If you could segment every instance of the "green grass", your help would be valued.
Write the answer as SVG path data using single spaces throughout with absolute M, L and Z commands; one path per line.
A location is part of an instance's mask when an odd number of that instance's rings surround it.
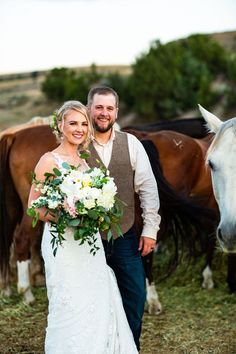
M 186 264 L 181 265 L 169 278 L 158 283 L 157 289 L 164 309 L 162 314 L 158 316 L 152 316 L 146 313 L 144 317 L 142 337 L 142 354 L 161 354 L 165 353 L 184 354 L 236 354 L 236 294 L 229 294 L 226 282 L 226 259 L 220 253 L 215 259 L 213 266 L 216 284 L 216 288 L 211 291 L 201 290 L 201 271 L 203 263 L 203 259 L 187 267 Z M 10 300 L 0 296 L 0 353 L 43 353 L 43 348 L 47 311 L 47 301 L 45 288 L 35 289 L 36 303 L 32 306 L 27 306 L 22 303 L 20 296 L 16 294 L 16 290 L 13 286 L 13 296 Z M 164 266 L 166 262 L 166 254 L 156 254 L 155 259 L 155 275 L 164 273 Z
M 145 313 L 143 325 L 142 340 L 142 354 L 200 354 L 236 354 L 236 295 L 228 293 L 226 282 L 226 258 L 219 252 L 215 257 L 213 266 L 216 288 L 211 291 L 201 290 L 201 273 L 204 263 L 203 258 L 187 267 L 185 262 L 168 278 L 164 281 L 158 280 L 165 274 L 168 261 L 167 251 L 155 255 L 155 268 L 154 273 L 157 284 L 158 293 L 164 309 L 160 316 L 152 316 Z M 32 306 L 27 306 L 22 303 L 21 297 L 17 295 L 15 286 L 13 286 L 13 297 L 9 299 L 0 297 L 0 354 L 11 353 L 23 353 L 32 354 L 43 353 L 43 349 L 47 311 L 47 301 L 45 288 L 33 289 L 36 297 L 36 303 Z M 0 130 L 13 125 L 25 122 L 36 115 L 50 115 L 55 108 L 52 103 L 46 102 L 39 90 L 40 82 L 29 79 L 0 83 Z
M 36 297 L 36 303 L 32 306 L 25 305 L 22 301 L 21 297 L 16 293 L 16 289 L 14 288 L 13 296 L 9 299 L 0 297 L 0 353 L 29 353 L 34 354 L 43 352 L 44 333 L 46 324 L 47 307 L 46 290 L 44 289 L 35 289 L 34 293 Z

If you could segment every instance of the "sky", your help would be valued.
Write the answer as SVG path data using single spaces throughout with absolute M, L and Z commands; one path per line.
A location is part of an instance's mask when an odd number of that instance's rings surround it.
M 97 65 L 132 64 L 141 53 L 148 51 L 152 42 L 157 39 L 164 43 L 196 33 L 208 33 L 230 31 L 236 30 L 236 0 L 230 0 L 0 0 L 0 74 L 9 73 L 16 73 L 49 69 L 56 67 L 68 67 L 87 66 L 93 63 Z

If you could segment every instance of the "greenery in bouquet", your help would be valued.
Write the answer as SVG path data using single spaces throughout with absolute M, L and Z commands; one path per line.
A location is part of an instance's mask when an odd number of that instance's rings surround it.
M 40 191 L 40 196 L 35 200 L 31 204 L 26 213 L 33 218 L 32 224 L 34 228 L 37 223 L 39 218 L 38 208 L 46 208 L 46 215 L 49 213 L 55 216 L 56 222 L 50 222 L 50 230 L 52 237 L 51 241 L 54 255 L 55 257 L 58 248 L 65 239 L 64 236 L 65 232 L 68 227 L 73 229 L 74 239 L 79 241 L 79 244 L 86 242 L 91 246 L 90 253 L 95 254 L 98 249 L 96 243 L 97 231 L 107 231 L 108 242 L 113 238 L 112 229 L 116 230 L 119 237 L 122 233 L 119 223 L 122 213 L 124 203 L 117 198 L 117 188 L 112 177 L 110 177 L 105 169 L 95 167 L 82 172 L 76 167 L 64 162 L 61 169 L 54 168 L 53 173 L 45 172 L 45 181 L 38 181 L 33 175 L 33 183 L 37 191 Z

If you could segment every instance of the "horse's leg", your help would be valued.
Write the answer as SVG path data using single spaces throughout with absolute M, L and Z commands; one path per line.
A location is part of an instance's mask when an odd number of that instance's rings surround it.
M 227 281 L 229 288 L 230 292 L 232 293 L 236 292 L 236 254 L 229 254 L 228 257 L 228 268 L 227 277 Z
M 148 306 L 148 310 L 149 314 L 159 315 L 162 311 L 162 306 L 159 300 L 158 294 L 156 290 L 155 284 L 153 278 L 152 268 L 153 262 L 153 252 L 151 252 L 151 253 L 144 257 L 143 256 L 143 261 L 146 277 L 146 281 L 147 293 L 146 298 Z
M 212 262 L 214 254 L 215 246 L 216 242 L 215 237 L 212 237 L 208 239 L 208 241 L 206 253 L 206 265 L 202 273 L 203 278 L 202 287 L 205 289 L 210 290 L 214 288 L 214 284 L 211 267 L 212 267 Z
M 17 263 L 17 268 L 18 278 L 17 287 L 18 293 L 23 294 L 24 302 L 28 304 L 34 303 L 35 299 L 32 293 L 30 283 L 30 272 L 29 268 L 30 264 L 30 258 L 31 238 L 32 230 L 31 221 L 29 217 L 24 213 L 24 215 L 18 229 L 16 231 L 14 237 L 15 251 Z
M 7 272 L 7 274 L 3 277 L 1 273 L 0 274 L 0 294 L 3 296 L 10 297 L 12 293 L 10 285 L 9 272 Z
M 39 222 L 38 223 L 38 228 L 33 230 L 35 230 L 35 234 L 31 241 L 31 258 L 30 271 L 31 281 L 32 285 L 37 287 L 40 286 L 44 286 L 45 284 L 45 278 L 43 270 L 43 266 L 42 261 L 40 249 L 41 249 L 41 243 L 43 228 L 43 223 Z

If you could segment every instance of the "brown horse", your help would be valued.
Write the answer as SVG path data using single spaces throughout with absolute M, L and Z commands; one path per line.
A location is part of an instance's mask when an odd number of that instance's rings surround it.
M 35 166 L 41 155 L 47 151 L 54 149 L 57 144 L 49 126 L 43 125 L 29 128 L 6 135 L 0 141 L 0 191 L 1 195 L 0 226 L 0 254 L 1 258 L 0 263 L 2 274 L 7 281 L 9 259 L 10 255 L 10 246 L 12 242 L 14 229 L 14 241 L 16 253 L 18 273 L 18 291 L 24 294 L 25 301 L 30 304 L 34 299 L 30 287 L 30 282 L 28 274 L 28 270 L 30 261 L 30 246 L 33 238 L 40 240 L 39 236 L 42 232 L 42 224 L 36 229 L 32 230 L 30 218 L 26 215 L 27 201 L 31 180 L 31 176 L 30 172 L 34 170 Z M 174 215 L 179 215 L 179 220 L 185 220 L 196 217 L 196 213 L 199 213 L 199 219 L 203 209 L 199 208 L 189 200 L 185 200 L 181 198 L 172 190 L 169 187 L 168 194 L 175 202 L 165 209 L 166 217 L 164 214 L 162 224 L 170 225 L 172 220 L 178 224 L 178 219 Z M 191 247 L 191 235 L 183 236 L 185 229 L 179 226 L 174 228 L 172 234 L 178 229 L 181 236 L 185 238 Z M 161 205 L 167 204 L 165 193 Z M 165 187 L 167 181 L 163 181 L 162 186 Z M 195 219 L 195 223 L 199 221 Z
M 132 129 L 125 129 L 123 130 L 134 135 L 140 140 L 147 139 L 153 142 L 158 152 L 164 175 L 167 180 L 174 188 L 176 190 L 187 195 L 196 196 L 205 204 L 209 207 L 216 209 L 216 203 L 213 193 L 210 172 L 205 163 L 205 156 L 212 139 L 212 135 L 208 134 L 205 138 L 199 139 L 195 139 L 183 134 L 174 131 L 164 130 L 157 132 L 151 132 L 139 131 Z
M 30 260 L 30 251 L 32 243 L 39 241 L 42 233 L 42 223 L 39 223 L 36 229 L 32 229 L 32 220 L 26 214 L 28 196 L 32 178 L 31 173 L 39 159 L 45 152 L 55 148 L 57 143 L 49 125 L 41 125 L 20 130 L 9 134 L 5 134 L 0 141 L 0 159 L 1 211 L 0 216 L 1 240 L 3 240 L 0 247 L 1 265 L 2 276 L 4 285 L 7 285 L 9 278 L 9 271 L 10 247 L 12 243 L 14 234 L 14 246 L 17 263 L 18 281 L 17 285 L 19 293 L 23 293 L 25 302 L 29 304 L 35 300 L 30 288 L 29 270 Z M 9 287 L 6 287 L 5 293 L 9 294 Z M 35 145 L 35 134 L 38 141 Z
M 196 118 L 187 118 L 158 121 L 154 123 L 147 124 L 147 123 L 139 125 L 135 124 L 133 127 L 132 125 L 123 127 L 122 131 L 123 130 L 133 130 L 143 132 L 141 131 L 150 132 L 155 132 L 164 130 L 168 130 L 175 131 L 188 136 L 199 139 L 204 138 L 208 133 L 208 129 L 207 129 L 205 120 L 201 117 Z
M 165 131 L 153 132 L 137 131 L 133 129 L 125 129 L 125 131 L 135 135 L 139 140 L 147 139 L 153 143 L 157 150 L 156 152 L 159 156 L 164 176 L 174 189 L 183 195 L 196 197 L 197 203 L 208 207 L 214 210 L 213 218 L 213 222 L 205 226 L 207 237 L 207 242 L 205 246 L 206 258 L 206 265 L 203 271 L 203 281 L 202 286 L 207 289 L 213 288 L 214 284 L 212 277 L 211 265 L 212 263 L 216 240 L 214 236 L 215 225 L 217 224 L 218 212 L 218 208 L 213 193 L 210 172 L 205 163 L 205 156 L 212 139 L 212 135 L 208 135 L 202 139 L 194 139 L 183 134 L 172 131 Z M 152 270 L 153 255 L 151 254 L 146 257 L 147 259 L 145 263 L 146 269 L 146 274 L 148 274 L 149 287 L 146 289 L 152 291 L 148 295 L 152 304 L 154 312 L 158 312 L 158 308 L 160 304 L 154 301 L 158 296 L 155 291 Z M 231 265 L 227 274 L 232 274 Z M 154 160 L 150 158 L 151 163 Z
M 164 175 L 168 181 L 176 190 L 189 196 L 196 196 L 199 204 L 212 208 L 215 212 L 215 220 L 211 226 L 209 223 L 209 229 L 205 229 L 209 234 L 206 252 L 206 266 L 203 271 L 203 287 L 209 289 L 213 288 L 214 284 L 212 277 L 211 266 L 216 245 L 215 230 L 219 217 L 219 210 L 213 192 L 210 173 L 210 169 L 206 166 L 205 161 L 206 154 L 214 136 L 213 134 L 209 134 L 202 139 L 194 139 L 188 136 L 176 132 L 168 131 L 153 132 L 137 131 L 132 129 L 126 129 L 126 131 L 131 133 L 140 139 L 148 139 L 152 141 L 157 149 L 163 170 Z M 236 292 L 236 268 L 235 255 L 228 255 L 228 269 L 227 280 L 230 292 Z M 151 264 L 150 260 L 147 264 Z M 151 275 L 148 279 L 152 279 Z

